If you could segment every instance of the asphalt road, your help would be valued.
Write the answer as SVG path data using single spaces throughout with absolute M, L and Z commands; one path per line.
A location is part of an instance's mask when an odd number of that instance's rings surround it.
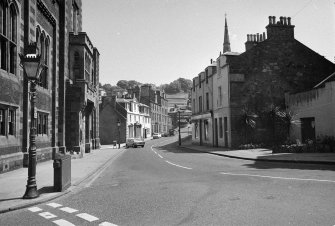
M 28 208 L 0 215 L 0 225 L 59 225 L 63 226 L 74 225 L 201 225 L 308 225 L 335 225 L 335 167 L 316 165 L 257 162 L 253 161 L 233 159 L 176 148 L 177 136 L 147 141 L 144 148 L 128 148 L 103 171 L 79 189 L 53 201 Z

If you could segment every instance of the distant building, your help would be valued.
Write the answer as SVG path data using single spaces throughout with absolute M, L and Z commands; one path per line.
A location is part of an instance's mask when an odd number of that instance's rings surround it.
M 100 132 L 101 144 L 111 144 L 115 141 L 119 141 L 124 144 L 127 138 L 147 138 L 151 137 L 151 124 L 150 111 L 149 106 L 143 104 L 138 102 L 136 98 L 127 95 L 120 98 L 116 96 L 108 97 L 104 97 L 101 105 L 100 106 Z M 118 120 L 121 124 L 120 129 L 117 125 Z
M 189 101 L 189 95 L 188 93 L 180 92 L 181 93 L 173 94 L 166 94 L 166 99 L 168 103 L 168 111 L 174 111 L 174 109 L 178 109 L 180 108 L 187 109 L 187 107 L 189 104 L 188 99 Z
M 266 27 L 268 35 L 262 34 L 247 35 L 246 51 L 240 54 L 231 52 L 225 52 L 218 57 L 214 65 L 207 66 L 208 72 L 203 72 L 193 79 L 192 99 L 193 111 L 192 120 L 194 124 L 193 131 L 193 143 L 204 144 L 216 146 L 236 146 L 246 142 L 268 142 L 270 129 L 264 122 L 266 120 L 262 112 L 272 105 L 285 108 L 285 92 L 295 93 L 310 89 L 319 82 L 335 71 L 335 65 L 294 38 L 294 28 L 289 17 L 281 17 L 277 22 L 274 16 L 269 16 L 269 23 Z M 255 129 L 246 140 L 241 126 L 243 116 L 243 108 L 258 115 Z M 216 79 L 212 86 L 210 81 L 211 77 Z
M 143 85 L 143 86 L 137 88 L 137 91 L 135 91 L 135 95 L 139 96 L 140 102 L 149 106 L 150 106 L 151 125 L 151 129 L 152 133 L 167 133 L 170 131 L 168 130 L 172 128 L 172 122 L 170 117 L 168 114 L 168 102 L 166 98 L 166 94 L 161 92 L 160 90 L 153 90 L 151 86 L 147 85 Z

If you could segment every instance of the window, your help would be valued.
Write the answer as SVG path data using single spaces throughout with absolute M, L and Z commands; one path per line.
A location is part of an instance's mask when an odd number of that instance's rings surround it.
M 15 135 L 16 131 L 16 109 L 10 106 L 2 105 L 0 105 L 0 136 L 2 136 Z
M 219 137 L 222 138 L 223 138 L 223 130 L 222 117 L 220 117 L 219 120 Z
M 48 126 L 48 114 L 46 113 L 38 112 L 37 115 L 37 135 L 47 135 L 48 133 L 47 134 Z
M 8 5 L 1 1 L 0 4 L 0 68 L 9 72 L 15 74 L 16 70 L 17 62 L 16 64 L 17 58 L 17 12 L 16 8 L 12 2 Z
M 202 110 L 202 96 L 200 96 L 199 99 L 199 112 L 203 111 Z
M 209 110 L 209 94 L 210 93 L 206 92 L 206 109 Z
M 198 123 L 196 121 L 195 125 L 194 136 L 194 138 L 197 138 L 198 132 Z
M 218 88 L 219 99 L 218 102 L 219 100 L 218 106 L 222 106 L 222 90 L 220 85 Z
M 15 135 L 15 110 L 11 109 L 9 110 L 8 111 L 8 134 L 11 135 Z
M 41 32 L 39 27 L 37 27 L 36 30 L 36 40 L 41 58 L 42 59 L 41 61 L 44 67 L 43 71 L 41 72 L 38 84 L 39 86 L 44 88 L 47 89 L 48 87 L 48 80 L 49 60 L 49 52 L 50 40 L 48 36 L 46 35 L 44 31 L 42 32 Z
M 6 135 L 5 124 L 5 109 L 0 109 L 0 136 L 4 136 Z
M 208 140 L 208 122 L 206 119 L 204 122 L 204 136 L 205 140 Z
M 199 88 L 201 88 L 201 75 L 199 75 L 199 80 L 198 78 L 199 82 Z

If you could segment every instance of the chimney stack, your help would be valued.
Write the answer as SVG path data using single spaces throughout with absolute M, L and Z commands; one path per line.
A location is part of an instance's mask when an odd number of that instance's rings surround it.
M 293 40 L 294 38 L 294 27 L 296 26 L 291 25 L 291 19 L 290 17 L 286 17 L 280 16 L 278 22 L 275 21 L 275 16 L 269 16 L 269 20 L 272 22 L 266 26 L 267 32 L 267 39 L 275 40 Z M 263 40 L 265 40 L 266 38 L 264 34 L 263 35 Z

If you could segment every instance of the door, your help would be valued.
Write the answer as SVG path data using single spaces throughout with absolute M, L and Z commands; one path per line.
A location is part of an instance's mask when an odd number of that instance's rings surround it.
M 307 118 L 301 118 L 301 130 L 302 142 L 305 143 L 307 139 L 308 140 L 315 140 L 315 119 L 314 117 L 311 117 Z
M 228 130 L 227 121 L 227 117 L 224 117 L 224 146 L 227 147 L 228 147 Z
M 215 143 L 215 147 L 218 147 L 218 121 L 216 117 L 215 119 L 215 137 L 214 135 L 215 139 L 214 137 Z
M 199 120 L 199 131 L 200 145 L 204 144 L 203 143 L 203 139 L 202 141 L 203 138 L 202 131 L 202 120 Z

